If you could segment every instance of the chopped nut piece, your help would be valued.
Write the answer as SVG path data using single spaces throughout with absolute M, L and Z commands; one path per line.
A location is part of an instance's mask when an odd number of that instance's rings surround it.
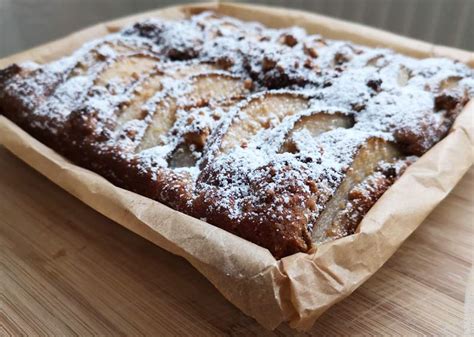
M 217 60 L 217 65 L 221 68 L 225 69 L 226 70 L 230 68 L 234 65 L 234 61 L 230 58 L 226 56 L 222 57 Z
M 298 43 L 297 39 L 292 35 L 290 34 L 286 34 L 282 36 L 283 42 L 285 44 L 288 46 L 292 47 L 296 45 Z
M 276 61 L 272 60 L 265 56 L 262 61 L 262 68 L 264 71 L 268 71 L 274 68 L 276 65 L 277 64 Z
M 317 58 L 319 55 L 316 48 L 315 47 L 311 47 L 306 44 L 304 46 L 304 51 L 305 53 L 313 58 Z

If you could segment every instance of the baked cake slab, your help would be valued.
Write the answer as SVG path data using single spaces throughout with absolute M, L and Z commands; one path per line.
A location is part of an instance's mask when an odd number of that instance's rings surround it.
M 474 92 L 473 70 L 467 64 L 444 57 L 413 58 L 382 47 L 371 47 L 345 40 L 330 38 L 304 30 L 305 21 L 320 22 L 324 33 L 328 23 L 347 28 L 347 24 L 295 11 L 285 15 L 285 22 L 293 17 L 292 25 L 272 29 L 257 22 L 264 8 L 230 5 L 179 7 L 145 15 L 147 19 L 130 19 L 113 33 L 81 45 L 69 55 L 39 65 L 32 54 L 32 62 L 15 62 L 23 56 L 10 58 L 14 63 L 0 71 L 0 113 L 4 115 L 2 141 L 6 147 L 91 206 L 163 247 L 190 260 L 229 300 L 270 328 L 285 320 L 300 328 L 308 327 L 327 306 L 343 298 L 371 275 L 393 252 L 455 184 L 472 162 L 471 154 L 469 108 Z M 426 195 L 445 178 L 441 191 Z M 281 11 L 272 8 L 270 17 L 281 18 Z M 132 215 L 117 216 L 121 208 Z M 448 57 L 458 53 L 449 49 Z M 45 145 L 62 155 L 53 154 Z M 64 42 L 54 44 L 60 49 Z

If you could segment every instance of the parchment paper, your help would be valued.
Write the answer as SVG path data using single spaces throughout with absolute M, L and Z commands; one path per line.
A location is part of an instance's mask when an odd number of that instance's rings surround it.
M 379 269 L 439 202 L 446 196 L 472 164 L 474 157 L 474 103 L 472 100 L 457 119 L 449 135 L 411 166 L 374 206 L 361 223 L 356 234 L 320 246 L 311 254 L 299 253 L 277 261 L 267 250 L 216 227 L 173 210 L 155 201 L 114 186 L 99 175 L 73 164 L 36 140 L 7 119 L 0 115 L 0 142 L 18 157 L 67 191 L 104 215 L 163 248 L 186 259 L 206 277 L 228 300 L 269 329 L 277 327 L 282 321 L 288 321 L 292 327 L 301 330 L 308 330 L 320 315 L 332 305 L 346 297 Z M 329 38 L 344 39 L 372 46 L 385 46 L 415 57 L 446 56 L 460 60 L 474 67 L 474 53 L 433 45 L 364 26 L 301 11 L 246 5 L 212 3 L 207 4 L 179 6 L 145 13 L 94 26 L 65 38 L 1 60 L 0 67 L 27 60 L 47 62 L 68 54 L 87 41 L 115 31 L 139 19 L 156 16 L 171 19 L 182 18 L 193 12 L 210 9 L 245 20 L 256 20 L 273 27 L 296 25 L 303 27 L 310 33 L 319 33 Z

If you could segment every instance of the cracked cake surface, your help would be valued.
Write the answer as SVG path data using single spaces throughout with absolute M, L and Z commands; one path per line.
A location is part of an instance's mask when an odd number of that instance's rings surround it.
M 100 174 L 119 186 L 154 199 L 173 208 L 231 232 L 268 249 L 277 259 L 297 252 L 306 252 L 319 243 L 352 234 L 371 207 L 409 166 L 446 135 L 463 106 L 474 96 L 474 73 L 468 66 L 450 59 L 438 58 L 416 59 L 386 49 L 372 48 L 309 34 L 297 27 L 270 29 L 258 23 L 241 21 L 211 12 L 204 12 L 179 21 L 152 19 L 139 22 L 118 32 L 87 43 L 71 55 L 47 64 L 27 63 L 12 65 L 0 71 L 0 112 L 35 137 L 74 162 Z

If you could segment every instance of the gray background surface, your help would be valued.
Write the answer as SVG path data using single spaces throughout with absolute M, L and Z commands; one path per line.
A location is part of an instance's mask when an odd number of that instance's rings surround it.
M 303 9 L 363 23 L 440 44 L 448 45 L 474 51 L 474 0 L 297 0 L 293 1 L 281 0 L 254 0 L 240 2 L 259 3 Z M 84 27 L 103 21 L 146 10 L 192 1 L 152 0 L 0 0 L 0 58 L 63 36 Z

